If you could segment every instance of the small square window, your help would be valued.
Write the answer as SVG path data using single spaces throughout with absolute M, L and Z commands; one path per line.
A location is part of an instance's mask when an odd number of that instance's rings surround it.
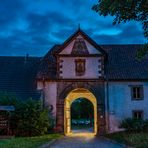
M 132 86 L 131 89 L 131 96 L 133 100 L 139 100 L 143 99 L 143 86 Z
M 136 119 L 143 119 L 143 111 L 141 110 L 134 110 L 133 113 L 133 118 Z
M 83 76 L 85 73 L 85 59 L 76 59 L 75 62 L 75 68 L 76 76 Z

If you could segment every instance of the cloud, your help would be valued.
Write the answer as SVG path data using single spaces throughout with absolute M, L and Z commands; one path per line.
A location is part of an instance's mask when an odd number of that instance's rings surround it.
M 61 26 L 63 25 L 63 30 L 71 26 L 73 21 L 69 18 L 65 16 L 55 12 L 47 12 L 43 14 L 39 13 L 28 13 L 24 19 L 27 24 L 24 31 L 23 29 L 13 28 L 13 30 L 11 30 L 11 34 L 7 36 L 7 34 L 4 38 L 1 33 L 0 40 L 1 41 L 0 48 L 0 54 L 3 55 L 9 54 L 14 55 L 19 55 L 23 54 L 24 55 L 27 53 L 31 53 L 31 55 L 35 55 L 39 56 L 45 54 L 49 48 L 55 44 L 59 43 L 61 41 L 66 37 L 62 35 L 62 33 L 60 37 L 59 34 L 62 30 L 60 31 Z M 1 50 L 6 48 L 5 52 Z M 69 30 L 65 30 L 65 32 L 67 31 Z
M 3 15 L 0 15 L 0 55 L 24 55 L 27 53 L 34 56 L 42 56 L 55 44 L 60 44 L 64 42 L 72 33 L 76 31 L 78 24 L 81 23 L 81 28 L 92 38 L 99 44 L 115 44 L 140 43 L 144 43 L 145 41 L 143 34 L 141 24 L 133 22 L 131 23 L 121 25 L 113 26 L 112 23 L 113 17 L 103 17 L 91 10 L 92 5 L 96 2 L 96 0 L 86 1 L 82 0 L 76 1 L 78 0 L 53 0 L 55 1 L 47 0 L 12 0 L 2 0 L 0 7 L 0 13 Z
M 143 35 L 142 30 L 139 25 L 140 24 L 135 24 L 135 22 L 130 22 L 132 23 L 124 24 L 117 26 L 117 27 L 122 31 L 114 35 L 103 34 L 101 35 L 102 34 L 97 34 L 97 33 L 93 35 L 93 37 L 98 43 L 99 44 L 142 44 L 147 41 L 145 40 Z
M 12 0 L 14 1 L 8 0 L 1 0 L 0 11 L 0 23 L 1 29 L 9 29 L 6 27 L 11 27 L 9 26 L 14 25 L 14 21 L 15 23 L 20 16 L 21 16 L 21 12 L 25 11 L 24 10 L 24 6 L 22 1 L 20 0 Z
M 73 22 L 71 19 L 63 14 L 58 13 L 54 12 L 47 12 L 43 14 L 35 13 L 29 14 L 27 17 L 27 21 L 29 25 L 28 26 L 26 35 L 30 36 L 30 38 L 32 45 L 38 49 L 37 47 L 49 49 L 49 47 L 53 46 L 53 44 L 57 44 L 65 38 L 64 34 L 66 34 L 66 31 L 70 31 L 65 28 L 67 28 L 71 26 Z M 59 34 L 62 33 L 61 35 Z

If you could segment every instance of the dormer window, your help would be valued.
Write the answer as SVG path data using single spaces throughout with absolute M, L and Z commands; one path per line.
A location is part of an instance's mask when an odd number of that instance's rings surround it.
M 85 73 L 85 64 L 86 60 L 84 59 L 76 59 L 75 62 L 75 68 L 76 76 L 83 76 Z

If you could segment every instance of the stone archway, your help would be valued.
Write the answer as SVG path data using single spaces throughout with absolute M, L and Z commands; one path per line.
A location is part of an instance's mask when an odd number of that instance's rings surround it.
M 65 99 L 64 104 L 64 131 L 65 135 L 67 135 L 72 134 L 71 129 L 71 120 L 70 109 L 72 102 L 78 98 L 85 98 L 89 100 L 93 105 L 94 111 L 94 132 L 92 134 L 96 135 L 97 133 L 98 128 L 97 125 L 98 125 L 97 120 L 98 122 L 97 117 L 97 102 L 96 98 L 89 90 L 82 88 L 79 88 L 72 90 L 67 96 Z
M 65 101 L 69 94 L 74 90 L 79 90 L 81 89 L 86 90 L 93 95 L 96 100 L 97 107 L 97 135 L 102 135 L 106 133 L 106 127 L 105 104 L 105 86 L 103 81 L 94 81 L 90 82 L 86 81 L 73 82 L 69 81 L 63 81 L 65 82 L 60 82 L 58 83 L 57 94 L 56 114 L 56 122 L 55 131 L 59 133 L 64 133 L 65 128 L 64 121 L 65 120 L 64 117 L 65 111 L 64 107 Z M 88 98 L 86 97 L 82 96 L 84 97 L 82 98 Z M 84 96 L 84 93 L 83 94 Z

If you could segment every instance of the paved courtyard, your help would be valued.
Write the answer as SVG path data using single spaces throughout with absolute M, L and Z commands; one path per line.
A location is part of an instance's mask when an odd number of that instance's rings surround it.
M 83 135 L 76 135 L 65 137 L 62 138 L 54 142 L 50 147 L 51 148 L 125 148 L 125 146 L 115 143 L 112 142 L 108 140 L 106 140 L 100 137 L 100 138 L 94 136 L 89 134 L 85 134 Z

